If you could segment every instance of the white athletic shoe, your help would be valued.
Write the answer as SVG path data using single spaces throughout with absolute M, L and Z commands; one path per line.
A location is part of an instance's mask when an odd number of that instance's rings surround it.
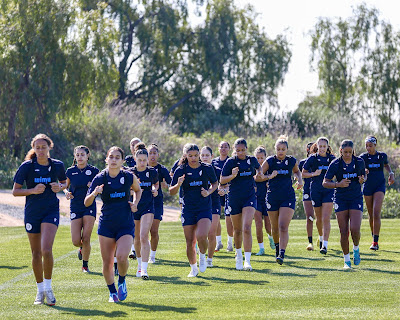
M 44 291 L 41 292 L 37 291 L 37 293 L 34 303 L 34 305 L 42 305 L 44 302 Z
M 143 270 L 142 268 L 141 272 L 141 276 L 143 280 L 148 280 L 149 278 L 147 271 L 148 270 Z
M 199 271 L 203 273 L 204 272 L 205 272 L 207 267 L 205 255 L 202 259 L 200 256 L 199 261 Z
M 235 258 L 236 262 L 236 270 L 243 270 L 243 256 L 238 256 L 238 254 Z
M 150 255 L 148 263 L 150 263 L 154 264 L 155 262 L 155 257 L 151 257 Z
M 226 251 L 227 249 L 227 252 L 232 252 L 233 250 L 233 245 L 228 243 L 227 247 Z
M 141 276 L 141 271 L 139 268 L 136 273 L 136 277 L 140 278 Z
M 212 267 L 213 267 L 213 265 L 212 261 L 207 260 L 207 268 Z
M 187 277 L 195 277 L 197 276 L 199 272 L 197 268 L 194 270 L 192 269 L 188 275 Z
M 215 250 L 215 252 L 217 252 L 223 248 L 223 246 L 222 242 L 218 242 L 216 245 Z
M 44 291 L 44 292 L 46 299 L 46 301 L 47 305 L 52 306 L 56 304 L 56 298 L 55 298 L 53 290 L 51 288 Z
M 246 262 L 245 260 L 243 269 L 246 271 L 252 271 L 252 268 L 249 262 L 247 260 Z

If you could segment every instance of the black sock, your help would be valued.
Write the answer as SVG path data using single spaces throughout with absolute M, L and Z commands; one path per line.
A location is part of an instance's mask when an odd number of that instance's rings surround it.
M 280 249 L 280 253 L 279 254 L 282 258 L 282 260 L 285 256 L 285 249 Z
M 125 277 L 127 276 L 123 276 L 119 275 L 118 283 L 121 284 L 125 281 Z
M 276 254 L 276 258 L 279 254 L 279 242 L 277 243 L 275 243 Z
M 312 240 L 312 236 L 308 237 L 309 244 L 310 243 L 314 242 Z
M 379 235 L 373 235 L 373 240 L 374 242 L 378 242 L 379 238 Z
M 84 268 L 88 268 L 88 261 L 83 260 L 83 266 Z
M 116 271 L 117 267 L 117 262 L 114 262 L 114 268 Z
M 117 293 L 116 286 L 115 288 L 115 283 L 110 284 L 112 285 L 107 285 L 109 290 L 111 294 L 113 293 Z

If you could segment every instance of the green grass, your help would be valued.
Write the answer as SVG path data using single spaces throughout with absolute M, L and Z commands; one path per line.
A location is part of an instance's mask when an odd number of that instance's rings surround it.
M 81 265 L 76 256 L 76 251 L 72 245 L 68 227 L 60 227 L 54 245 L 55 264 L 53 282 L 57 305 L 53 307 L 33 305 L 36 287 L 31 268 L 31 256 L 28 242 L 24 229 L 20 227 L 0 228 L 0 292 L 1 302 L 0 319 L 104 319 L 108 318 L 165 319 L 237 319 L 243 316 L 248 319 L 292 319 L 296 318 L 319 319 L 357 318 L 370 319 L 392 319 L 400 317 L 400 220 L 383 220 L 380 245 L 382 249 L 376 252 L 369 251 L 370 239 L 368 223 L 365 219 L 362 226 L 361 265 L 348 272 L 342 270 L 343 260 L 340 249 L 337 223 L 333 219 L 328 256 L 324 257 L 317 251 L 309 252 L 305 250 L 307 243 L 304 219 L 291 222 L 289 244 L 284 266 L 280 266 L 274 261 L 272 249 L 267 248 L 267 255 L 260 257 L 252 256 L 253 272 L 235 271 L 234 253 L 222 251 L 215 254 L 214 267 L 195 279 L 186 277 L 190 270 L 185 253 L 185 243 L 182 228 L 179 223 L 161 223 L 158 263 L 149 267 L 150 282 L 135 278 L 136 262 L 131 263 L 127 280 L 128 297 L 125 302 L 117 304 L 108 303 L 108 291 L 101 273 L 101 261 L 97 236 L 93 234 L 90 267 L 93 274 L 82 274 L 80 270 Z M 259 248 L 254 240 L 253 253 Z M 224 246 L 226 245 L 226 236 L 223 232 Z

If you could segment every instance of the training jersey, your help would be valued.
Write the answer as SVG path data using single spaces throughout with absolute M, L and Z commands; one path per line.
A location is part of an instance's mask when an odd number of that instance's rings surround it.
M 140 201 L 137 207 L 144 208 L 150 205 L 154 202 L 154 198 L 152 192 L 152 186 L 158 182 L 158 175 L 156 170 L 152 167 L 148 167 L 143 171 L 139 172 L 136 166 L 128 170 L 134 173 L 139 180 L 139 184 L 141 189 L 142 189 L 142 193 Z
M 228 157 L 224 160 L 221 160 L 220 157 L 217 157 L 212 160 L 212 164 L 215 170 L 218 180 L 219 182 L 222 171 L 224 165 L 229 158 Z
M 69 191 L 72 193 L 73 197 L 70 202 L 70 207 L 71 211 L 81 211 L 87 209 L 84 205 L 84 200 L 87 194 L 90 183 L 99 172 L 99 169 L 96 167 L 88 164 L 84 169 L 79 169 L 77 165 L 72 166 L 68 168 L 66 172 L 66 176 L 70 181 Z M 95 206 L 95 202 L 89 207 Z
M 360 157 L 364 160 L 365 168 L 369 170 L 368 178 L 365 184 L 367 185 L 371 184 L 373 185 L 377 184 L 385 183 L 384 170 L 384 166 L 388 164 L 388 159 L 386 153 L 376 151 L 375 155 L 371 155 L 367 152 L 361 154 Z
M 312 190 L 321 190 L 325 189 L 322 185 L 324 178 L 330 164 L 335 158 L 335 156 L 331 154 L 327 154 L 327 156 L 323 157 L 318 154 L 312 154 L 307 160 L 304 165 L 304 169 L 311 173 L 315 172 L 315 171 L 320 169 L 322 170 L 321 174 L 317 176 L 311 177 L 311 181 L 310 186 Z
M 303 178 L 303 182 L 304 184 L 303 189 L 303 193 L 308 194 L 309 194 L 310 190 L 311 178 Z M 304 165 L 308 158 L 304 158 L 306 159 L 302 159 L 299 163 L 299 171 L 302 172 Z
M 26 196 L 25 209 L 33 209 L 50 206 L 55 204 L 57 205 L 59 201 L 55 193 L 51 189 L 50 182 L 64 181 L 66 180 L 65 169 L 64 165 L 62 161 L 50 158 L 48 160 L 50 165 L 44 166 L 38 164 L 36 157 L 31 160 L 28 160 L 22 163 L 18 169 L 14 177 L 14 182 L 22 185 L 26 184 L 26 189 L 32 189 L 38 184 L 44 184 L 46 188 L 42 194 L 33 194 Z
M 228 176 L 232 174 L 232 169 L 238 166 L 239 170 L 236 177 L 230 181 L 229 197 L 234 196 L 238 196 L 243 197 L 243 195 L 250 196 L 255 194 L 255 182 L 253 177 L 256 173 L 256 171 L 260 166 L 257 160 L 254 156 L 246 156 L 245 160 L 240 159 L 236 156 L 235 156 L 228 159 L 225 163 L 222 172 L 222 176 Z
M 131 155 L 129 155 L 125 157 L 125 161 L 128 167 L 134 167 L 136 164 L 136 162 L 133 156 Z
M 183 203 L 182 206 L 183 210 L 198 211 L 202 211 L 207 209 L 211 209 L 211 196 L 203 197 L 201 194 L 201 188 L 208 190 L 210 184 L 217 182 L 217 178 L 214 170 L 211 165 L 201 162 L 199 167 L 194 169 L 187 164 L 182 164 L 175 170 L 171 185 L 175 186 L 178 182 L 178 178 L 185 175 L 185 179 L 181 186 Z
M 292 156 L 286 156 L 283 160 L 279 160 L 276 156 L 269 156 L 266 160 L 269 166 L 267 172 L 270 176 L 275 169 L 278 173 L 277 176 L 269 180 L 268 181 L 268 188 L 267 193 L 273 193 L 279 195 L 285 196 L 289 194 L 291 195 L 294 194 L 294 190 L 292 186 L 292 175 L 293 169 L 296 164 L 296 159 Z
M 163 199 L 163 193 L 161 185 L 165 178 L 165 182 L 169 185 L 171 184 L 172 179 L 167 168 L 163 165 L 162 164 L 158 164 L 153 168 L 157 171 L 159 184 L 158 194 L 156 198 L 155 196 L 155 200 L 158 200 Z
M 348 187 L 344 188 L 335 188 L 335 199 L 342 200 L 352 200 L 358 197 L 362 196 L 361 185 L 358 178 L 359 176 L 364 175 L 365 177 L 365 166 L 364 162 L 362 158 L 353 156 L 351 163 L 347 164 L 344 161 L 341 157 L 334 160 L 330 165 L 325 175 L 325 178 L 331 180 L 335 177 L 338 183 L 343 179 L 350 179 L 351 181 Z

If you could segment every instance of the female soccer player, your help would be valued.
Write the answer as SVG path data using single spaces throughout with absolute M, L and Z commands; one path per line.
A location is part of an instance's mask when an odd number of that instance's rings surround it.
M 32 266 L 37 284 L 37 293 L 34 305 L 43 304 L 45 296 L 48 305 L 55 305 L 56 301 L 51 285 L 53 268 L 53 258 L 52 249 L 59 222 L 59 202 L 56 193 L 66 188 L 66 181 L 65 170 L 63 162 L 50 158 L 50 151 L 54 145 L 52 140 L 46 134 L 38 134 L 32 139 L 31 144 L 32 148 L 25 157 L 25 161 L 21 164 L 14 177 L 13 196 L 26 196 L 26 201 L 24 213 L 24 222 L 30 245 L 32 254 Z M 27 189 L 23 189 L 24 181 Z
M 198 275 L 198 271 L 196 259 L 196 252 L 195 247 L 197 238 L 200 252 L 199 257 L 199 266 L 200 272 L 205 272 L 207 267 L 205 256 L 208 246 L 207 238 L 211 224 L 212 218 L 212 203 L 210 195 L 217 189 L 218 182 L 213 168 L 209 165 L 199 161 L 200 152 L 198 146 L 194 144 L 186 144 L 183 149 L 183 155 L 180 161 L 180 164 L 174 173 L 170 189 L 170 195 L 176 195 L 182 185 L 182 214 L 181 219 L 186 240 L 186 247 L 187 255 L 191 268 L 188 277 L 194 277 Z
M 373 239 L 370 249 L 373 250 L 378 250 L 379 248 L 378 242 L 381 224 L 381 217 L 380 219 L 382 205 L 385 194 L 385 180 L 383 172 L 384 167 L 389 173 L 388 183 L 390 187 L 394 182 L 394 174 L 388 162 L 387 154 L 376 150 L 377 140 L 375 136 L 368 136 L 365 140 L 365 146 L 367 151 L 359 156 L 364 160 L 368 178 L 364 185 L 363 190 L 364 197 L 368 211 L 370 227 Z
M 306 216 L 306 227 L 308 238 L 309 243 L 306 250 L 313 251 L 314 249 L 312 236 L 313 230 L 313 222 L 315 218 L 314 214 L 314 210 L 311 201 L 310 192 L 310 188 L 311 178 L 303 178 L 304 183 L 303 192 L 303 206 Z M 303 159 L 299 162 L 299 169 L 301 173 L 305 163 L 310 154 L 310 149 L 314 142 L 312 142 L 307 144 L 306 149 L 307 154 L 307 158 Z M 321 221 L 317 222 L 317 229 L 319 234 L 320 250 L 322 247 L 323 240 L 322 231 L 322 226 Z
M 151 238 L 151 248 L 149 260 L 149 263 L 155 263 L 155 258 L 159 240 L 159 227 L 162 220 L 163 214 L 163 194 L 161 186 L 165 188 L 168 188 L 171 182 L 171 178 L 168 169 L 163 165 L 158 163 L 159 155 L 159 149 L 156 144 L 152 144 L 148 147 L 149 159 L 149 166 L 153 167 L 158 173 L 159 187 L 157 197 L 154 198 L 154 219 L 150 230 Z
M 335 158 L 329 145 L 329 140 L 321 136 L 311 148 L 312 155 L 308 158 L 304 166 L 302 174 L 303 178 L 312 178 L 310 187 L 312 204 L 317 218 L 317 226 L 322 224 L 323 234 L 323 244 L 320 250 L 320 254 L 326 254 L 328 247 L 328 241 L 331 227 L 330 222 L 330 217 L 332 213 L 333 205 L 334 190 L 325 188 L 322 185 L 325 174 L 330 164 Z
M 220 185 L 218 189 L 218 194 L 220 195 L 221 211 L 224 210 L 225 220 L 228 235 L 227 248 L 228 253 L 233 251 L 233 228 L 232 221 L 230 215 L 225 211 L 226 206 L 226 202 L 227 194 L 229 190 L 229 185 Z M 223 167 L 226 161 L 229 157 L 229 152 L 231 148 L 229 143 L 226 141 L 221 141 L 219 145 L 219 152 L 220 156 L 213 159 L 212 164 L 216 171 L 217 175 L 221 174 Z M 217 238 L 217 243 L 215 251 L 218 251 L 223 248 L 222 240 L 221 235 L 221 224 L 219 221 L 218 225 L 217 232 L 216 240 Z M 220 178 L 218 175 L 218 179 Z
M 134 218 L 136 234 L 134 241 L 138 264 L 138 268 L 136 276 L 145 280 L 149 280 L 147 270 L 150 252 L 149 234 L 154 218 L 154 199 L 158 194 L 159 183 L 157 171 L 153 168 L 148 166 L 148 151 L 143 143 L 140 143 L 135 146 L 135 152 L 136 166 L 129 170 L 135 174 L 139 181 L 142 191 L 142 195 L 139 203 L 137 212 L 134 213 Z
M 208 255 L 206 263 L 207 263 L 207 267 L 213 267 L 213 257 L 216 246 L 217 245 L 216 236 L 218 225 L 220 221 L 221 204 L 220 203 L 220 196 L 216 191 L 211 194 L 212 208 L 212 221 L 210 229 L 208 235 Z M 206 146 L 201 149 L 200 156 L 200 160 L 204 163 L 212 165 L 212 148 Z M 217 168 L 213 167 L 217 177 L 217 181 L 220 176 L 217 172 Z
M 96 218 L 96 205 L 95 201 L 90 207 L 85 207 L 84 200 L 91 182 L 95 176 L 99 173 L 99 169 L 88 164 L 88 162 L 90 155 L 90 151 L 88 147 L 81 145 L 74 148 L 74 159 L 73 166 L 67 169 L 66 173 L 68 190 L 64 190 L 67 199 L 70 200 L 71 235 L 73 245 L 80 248 L 78 251 L 78 259 L 83 260 L 82 271 L 88 273 L 89 271 L 88 264 L 91 248 L 90 242 L 92 231 Z
M 227 210 L 231 217 L 234 229 L 234 240 L 236 248 L 236 270 L 246 270 L 251 271 L 252 269 L 250 262 L 252 246 L 252 240 L 251 227 L 257 203 L 255 191 L 255 182 L 253 177 L 255 174 L 262 175 L 259 163 L 255 157 L 247 155 L 247 143 L 245 139 L 239 137 L 234 144 L 234 149 L 235 155 L 227 160 L 223 168 L 221 176 L 221 184 L 225 184 L 230 183 L 228 201 L 228 206 Z M 245 261 L 243 265 L 242 244 L 242 238 L 245 254 Z
M 142 141 L 138 138 L 136 137 L 131 139 L 130 144 L 131 155 L 129 155 L 125 157 L 125 161 L 128 166 L 129 167 L 133 167 L 136 165 L 136 161 L 134 156 L 135 152 L 135 146 Z
M 262 171 L 267 174 L 268 186 L 266 201 L 267 210 L 271 222 L 272 234 L 274 239 L 276 251 L 276 260 L 278 264 L 283 264 L 285 253 L 289 238 L 288 229 L 289 225 L 294 213 L 296 199 L 291 177 L 293 172 L 297 181 L 297 189 L 301 188 L 303 184 L 302 178 L 296 160 L 293 156 L 287 156 L 288 146 L 287 136 L 280 136 L 277 140 L 275 144 L 276 155 L 268 157 L 262 165 Z
M 103 274 L 110 293 L 109 298 L 109 302 L 116 302 L 125 300 L 127 296 L 127 291 L 125 279 L 129 265 L 128 256 L 133 242 L 134 226 L 133 216 L 132 212 L 136 212 L 141 195 L 141 190 L 137 178 L 130 172 L 123 170 L 124 154 L 123 150 L 117 146 L 113 146 L 108 150 L 106 158 L 107 168 L 99 173 L 93 180 L 89 188 L 88 193 L 84 201 L 85 207 L 90 207 L 95 200 L 96 196 L 100 194 L 103 204 L 99 220 L 98 231 L 100 248 L 103 262 Z M 116 255 L 119 273 L 118 286 L 118 294 L 114 282 L 114 275 L 113 268 L 114 254 Z M 129 201 L 131 188 L 134 192 L 134 202 Z
M 271 226 L 267 211 L 265 199 L 266 199 L 267 185 L 267 178 L 265 177 L 262 178 L 255 176 L 256 186 L 256 190 L 257 206 L 254 218 L 255 222 L 257 239 L 259 247 L 259 252 L 255 254 L 258 256 L 263 255 L 265 252 L 263 238 L 263 219 L 268 237 L 271 249 L 275 249 L 274 241 L 271 235 Z M 254 156 L 256 157 L 259 164 L 262 165 L 266 158 L 266 151 L 264 146 L 258 146 L 254 152 Z
M 361 260 L 359 248 L 360 236 L 360 229 L 362 220 L 363 202 L 361 186 L 366 180 L 365 173 L 365 165 L 363 159 L 355 156 L 354 145 L 351 140 L 343 140 L 339 151 L 340 157 L 331 162 L 325 176 L 323 183 L 323 187 L 331 189 L 335 189 L 334 205 L 341 236 L 340 240 L 344 258 L 344 269 L 350 269 L 351 265 L 349 249 L 349 230 L 353 240 L 353 260 L 355 265 L 359 265 Z M 331 181 L 336 176 L 336 182 Z

